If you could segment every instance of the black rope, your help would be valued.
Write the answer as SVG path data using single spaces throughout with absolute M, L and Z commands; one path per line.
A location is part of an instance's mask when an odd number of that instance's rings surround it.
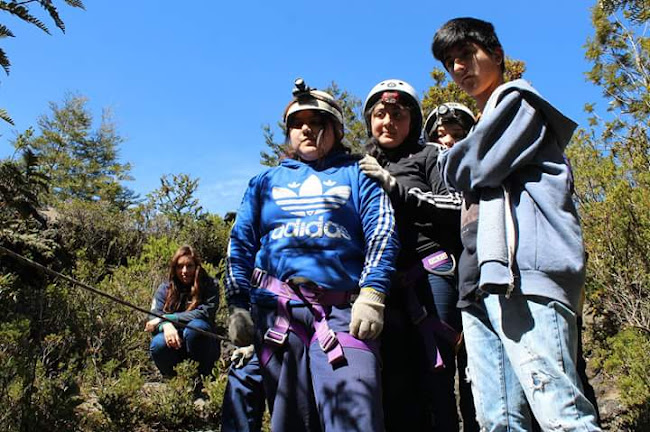
M 190 329 L 205 336 L 220 340 L 229 340 L 222 336 L 184 323 L 173 321 L 155 312 L 141 308 L 117 297 L 111 295 L 82 282 L 53 270 L 27 258 L 0 245 L 0 252 L 12 257 L 24 264 L 38 269 L 54 277 L 62 279 L 80 287 L 92 293 L 106 298 L 112 301 L 142 313 L 160 318 L 164 322 L 170 322 L 180 327 Z

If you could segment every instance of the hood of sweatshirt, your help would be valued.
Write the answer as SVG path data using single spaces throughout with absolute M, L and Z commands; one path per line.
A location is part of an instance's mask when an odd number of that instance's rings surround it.
M 569 142 L 577 126 L 575 122 L 564 115 L 543 98 L 525 79 L 518 79 L 506 83 L 502 85 L 491 95 L 486 104 L 486 109 L 495 107 L 507 94 L 513 91 L 519 91 L 530 103 L 541 111 L 555 134 L 558 138 L 558 143 L 563 146 L 562 151 Z

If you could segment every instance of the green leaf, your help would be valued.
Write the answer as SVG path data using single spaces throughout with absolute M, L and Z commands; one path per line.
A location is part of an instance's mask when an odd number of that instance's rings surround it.
M 48 0 L 41 0 L 39 2 L 43 8 L 47 11 L 50 16 L 55 23 L 56 26 L 63 32 L 65 32 L 65 24 L 61 19 L 55 6 Z
M 8 123 L 12 125 L 14 125 L 14 123 L 13 119 L 9 116 L 8 112 L 4 109 L 0 108 L 0 119 L 1 119 Z
M 1 24 L 0 25 L 0 38 L 9 37 L 14 37 L 14 34 L 5 26 Z
M 85 10 L 85 7 L 82 1 L 80 0 L 65 0 L 65 3 L 73 7 L 79 8 Z
M 45 24 L 38 19 L 32 15 L 26 7 L 21 5 L 14 2 L 8 3 L 4 2 L 0 2 L 0 10 L 4 10 L 24 21 L 34 25 L 40 29 L 48 34 L 51 34 L 49 30 Z
M 1 47 L 0 49 L 0 65 L 4 70 L 7 75 L 9 74 L 11 64 L 5 52 Z

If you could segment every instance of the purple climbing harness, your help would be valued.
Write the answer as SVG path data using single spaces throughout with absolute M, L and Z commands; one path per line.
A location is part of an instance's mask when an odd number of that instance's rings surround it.
M 352 294 L 348 292 L 335 291 L 327 290 L 313 283 L 301 283 L 293 284 L 282 281 L 270 275 L 265 271 L 256 268 L 253 272 L 251 279 L 251 285 L 269 291 L 277 295 L 277 312 L 273 327 L 268 328 L 264 336 L 264 344 L 260 357 L 261 364 L 266 365 L 276 349 L 284 345 L 290 331 L 294 332 L 306 346 L 318 341 L 321 349 L 327 354 L 329 364 L 333 365 L 343 362 L 345 358 L 343 348 L 357 348 L 377 353 L 377 347 L 370 341 L 362 341 L 345 332 L 334 333 L 327 323 L 325 307 L 349 304 L 352 299 Z M 314 334 L 310 337 L 306 328 L 302 325 L 292 320 L 288 305 L 291 300 L 302 302 L 306 304 L 314 316 Z
M 443 369 L 445 366 L 437 343 L 436 336 L 441 337 L 455 347 L 460 342 L 462 335 L 446 323 L 428 313 L 427 309 L 418 299 L 415 288 L 418 280 L 428 273 L 444 276 L 454 275 L 455 261 L 453 257 L 442 250 L 427 256 L 407 271 L 403 278 L 406 287 L 405 291 L 407 312 L 413 323 L 417 327 L 426 348 L 428 359 L 434 370 Z M 452 264 L 451 270 L 445 271 L 435 271 L 440 267 L 446 264 Z

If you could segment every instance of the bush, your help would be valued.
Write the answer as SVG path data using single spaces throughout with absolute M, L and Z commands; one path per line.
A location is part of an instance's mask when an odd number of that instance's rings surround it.
M 122 371 L 117 378 L 107 382 L 104 386 L 99 388 L 97 394 L 97 401 L 101 408 L 101 414 L 104 416 L 96 415 L 90 425 L 93 430 L 115 431 L 115 432 L 140 430 L 142 426 L 142 405 L 140 395 L 140 390 L 145 381 L 142 377 L 138 368 L 133 368 Z
M 619 420 L 618 428 L 633 431 L 650 430 L 650 359 L 648 355 L 650 351 L 650 338 L 647 333 L 633 328 L 629 328 L 608 339 L 608 345 L 605 349 L 598 352 L 596 359 L 610 379 L 620 391 L 621 402 L 625 405 L 625 412 Z
M 126 264 L 129 257 L 139 256 L 145 234 L 137 230 L 135 218 L 131 211 L 121 211 L 109 202 L 101 201 L 90 201 L 72 200 L 61 204 L 49 213 L 55 221 L 59 232 L 63 240 L 65 248 L 77 257 L 77 277 L 90 283 L 96 283 L 118 266 Z

